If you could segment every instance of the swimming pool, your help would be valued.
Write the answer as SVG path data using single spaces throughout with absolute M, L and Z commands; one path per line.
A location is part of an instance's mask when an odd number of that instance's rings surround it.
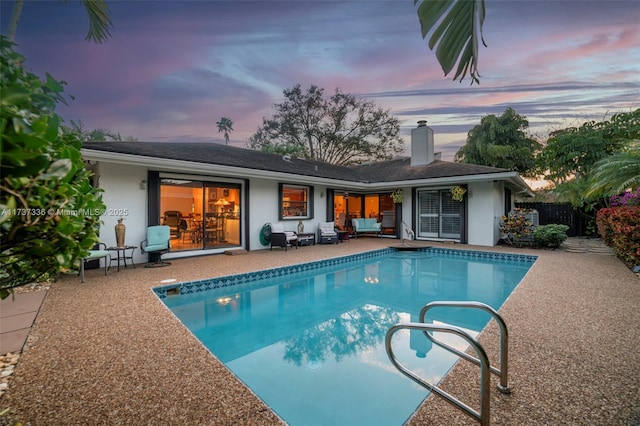
M 483 302 L 498 310 L 526 273 L 537 257 L 497 253 L 430 248 L 415 252 L 403 252 L 387 249 L 288 267 L 154 288 L 156 294 L 186 327 L 241 380 L 285 421 L 292 425 L 400 425 L 408 419 L 429 393 L 396 370 L 387 358 L 384 341 L 387 330 L 397 322 L 416 321 L 422 307 L 432 300 L 469 300 Z M 438 383 L 457 361 L 457 357 L 431 344 L 420 332 L 396 332 L 393 345 L 399 361 L 433 383 Z M 443 307 L 429 314 L 427 322 L 452 324 L 464 329 L 472 335 L 479 333 L 489 320 L 489 315 L 481 311 L 468 312 Z M 463 351 L 466 345 L 449 335 L 438 337 Z

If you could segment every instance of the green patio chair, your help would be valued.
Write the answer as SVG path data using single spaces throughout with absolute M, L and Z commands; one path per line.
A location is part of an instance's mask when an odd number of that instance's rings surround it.
M 104 261 L 105 275 L 107 275 L 107 271 L 110 263 L 110 253 L 107 249 L 106 244 L 102 243 L 97 243 L 99 244 L 94 245 L 94 249 L 89 251 L 89 255 L 81 259 L 80 266 L 80 270 L 79 274 L 81 278 L 81 282 L 84 283 L 85 281 L 85 263 L 89 261 L 96 260 L 105 259 Z
M 158 267 L 167 266 L 171 264 L 170 262 L 166 262 L 162 260 L 162 255 L 169 252 L 171 247 L 170 244 L 171 231 L 169 226 L 163 225 L 156 226 L 148 226 L 146 236 L 148 237 L 140 243 L 141 253 L 146 253 L 152 256 L 154 259 L 154 263 L 149 263 L 144 267 Z

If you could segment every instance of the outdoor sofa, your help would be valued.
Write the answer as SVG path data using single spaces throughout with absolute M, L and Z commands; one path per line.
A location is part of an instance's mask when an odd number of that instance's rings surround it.
M 380 237 L 381 229 L 381 223 L 377 222 L 377 219 L 373 218 L 353 218 L 352 220 L 354 237 L 356 237 L 360 234 L 367 233 L 373 233 Z

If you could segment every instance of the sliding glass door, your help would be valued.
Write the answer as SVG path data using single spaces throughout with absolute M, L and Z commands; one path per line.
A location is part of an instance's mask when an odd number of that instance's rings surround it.
M 391 198 L 389 193 L 359 194 L 344 192 L 335 192 L 333 197 L 334 215 L 336 226 L 343 230 L 352 230 L 352 218 L 374 218 L 380 222 L 384 222 L 384 216 L 386 215 L 388 219 L 393 216 L 387 230 L 388 232 L 395 233 L 395 206 Z
M 417 237 L 432 238 L 460 239 L 462 232 L 462 213 L 463 203 L 453 199 L 451 194 L 447 188 L 440 190 L 426 190 L 418 191 L 418 203 L 417 207 L 418 225 L 418 230 Z
M 211 182 L 184 178 L 166 177 L 160 177 L 160 223 L 171 227 L 171 251 L 181 251 L 202 249 L 223 248 L 241 245 L 241 185 L 227 182 Z
M 221 246 L 236 245 L 240 245 L 240 187 L 227 184 L 223 186 L 215 183 L 205 183 L 205 210 L 204 233 L 204 248 L 213 248 Z

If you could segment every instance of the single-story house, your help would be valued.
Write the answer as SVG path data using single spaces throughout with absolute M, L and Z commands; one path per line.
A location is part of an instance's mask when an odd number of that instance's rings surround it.
M 418 240 L 445 240 L 483 246 L 494 246 L 499 240 L 499 219 L 512 208 L 513 196 L 518 193 L 532 195 L 530 188 L 516 172 L 498 168 L 442 161 L 434 151 L 433 130 L 422 120 L 411 133 L 411 156 L 348 167 L 211 143 L 87 142 L 83 144 L 82 155 L 88 168 L 94 171 L 94 184 L 104 190 L 103 199 L 107 208 L 102 217 L 101 242 L 115 246 L 115 226 L 121 217 L 126 227 L 125 244 L 139 247 L 148 226 L 162 224 L 171 225 L 172 247 L 165 259 L 223 252 L 232 249 L 258 250 L 268 248 L 260 238 L 263 225 L 281 222 L 286 230 L 299 231 L 299 226 L 304 227 L 304 233 L 315 233 L 320 222 L 333 221 L 344 230 L 351 231 L 351 218 L 374 218 L 383 223 L 383 237 L 405 238 L 412 231 Z M 455 200 L 450 190 L 453 186 L 466 189 L 461 201 Z M 400 188 L 404 196 L 401 203 L 394 203 L 391 194 Z M 133 257 L 136 262 L 147 261 L 147 256 L 136 250 Z

